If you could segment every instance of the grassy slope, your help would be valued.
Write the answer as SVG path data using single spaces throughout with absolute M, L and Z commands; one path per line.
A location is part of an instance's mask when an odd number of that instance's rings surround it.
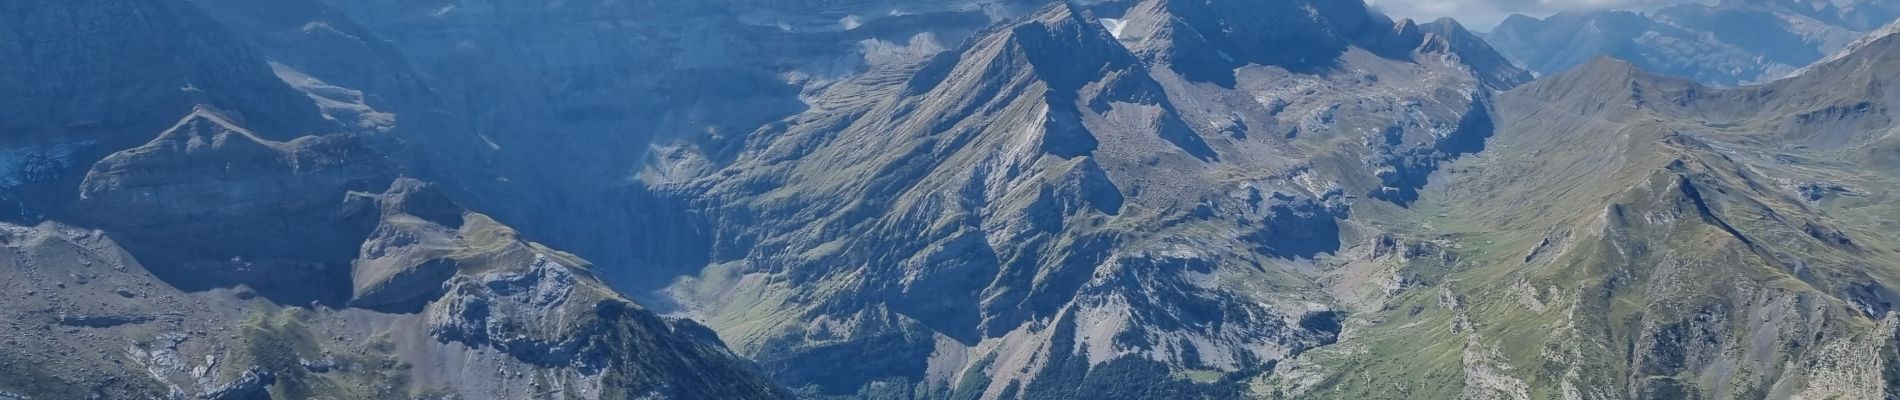
M 1300 359 L 1284 374 L 1258 384 L 1256 392 L 1270 398 L 1295 394 L 1332 398 L 1620 398 L 1630 396 L 1777 397 L 1824 386 L 1841 370 L 1803 370 L 1792 365 L 1826 365 L 1842 356 L 1823 347 L 1879 349 L 1875 316 L 1855 309 L 1855 287 L 1887 287 L 1896 274 L 1892 228 L 1898 210 L 1880 188 L 1810 203 L 1795 198 L 1793 183 L 1823 181 L 1857 189 L 1894 187 L 1894 176 L 1870 172 L 1852 162 L 1809 162 L 1801 160 L 1853 160 L 1853 154 L 1762 147 L 1766 122 L 1723 122 L 1721 105 L 1704 107 L 1656 105 L 1657 100 L 1681 99 L 1693 87 L 1615 69 L 1628 66 L 1615 63 L 1523 88 L 1502 97 L 1500 130 L 1487 153 L 1452 164 L 1423 202 L 1408 210 L 1388 210 L 1406 222 L 1392 223 L 1412 236 L 1456 238 L 1457 266 L 1437 279 L 1437 288 L 1412 288 L 1357 325 L 1356 340 Z M 1707 331 L 1708 349 L 1676 348 L 1684 326 Z M 1805 231 L 1842 231 L 1854 245 L 1839 245 Z M 1487 368 L 1523 382 L 1483 382 Z

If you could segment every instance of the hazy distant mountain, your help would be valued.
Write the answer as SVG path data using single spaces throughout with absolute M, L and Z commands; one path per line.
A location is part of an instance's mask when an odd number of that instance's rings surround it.
M 1649 14 L 1624 11 L 1565 12 L 1543 19 L 1514 15 L 1484 37 L 1487 41 L 1518 64 L 1543 75 L 1559 73 L 1603 54 L 1629 61 L 1649 71 L 1718 85 L 1731 86 L 1777 79 L 1840 49 L 1844 44 L 1900 16 L 1900 4 L 1885 1 L 1779 0 L 1727 0 L 1714 5 L 1688 3 L 1664 8 Z

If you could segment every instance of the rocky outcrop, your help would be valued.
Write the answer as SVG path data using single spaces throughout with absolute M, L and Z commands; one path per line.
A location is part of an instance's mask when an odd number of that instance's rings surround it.
M 1242 226 L 1258 224 L 1259 228 L 1246 236 L 1246 240 L 1259 246 L 1255 251 L 1260 254 L 1287 259 L 1311 259 L 1326 253 L 1337 253 L 1342 247 L 1339 221 L 1348 218 L 1350 214 L 1349 206 L 1344 201 L 1342 192 L 1334 191 L 1323 194 L 1323 199 L 1302 198 L 1279 192 L 1269 194 L 1263 198 L 1257 188 L 1249 188 L 1249 209 L 1238 217 L 1243 219 Z
M 268 387 L 275 383 L 275 377 L 272 373 L 254 368 L 244 372 L 238 379 L 201 396 L 198 398 L 209 400 L 230 400 L 270 398 Z
M 416 180 L 404 178 L 392 183 L 389 190 L 375 198 L 382 212 L 381 221 L 365 240 L 352 268 L 353 294 L 350 303 L 354 306 L 386 310 L 419 310 L 442 294 L 445 282 L 460 271 L 464 262 L 477 263 L 470 250 L 494 246 L 482 240 L 494 240 L 494 222 L 481 218 L 473 224 L 465 224 L 464 211 L 446 198 L 437 188 Z
M 573 370 L 588 381 L 576 395 L 616 398 L 635 396 L 666 398 L 780 398 L 788 395 L 753 369 L 750 364 L 725 350 L 716 337 L 690 321 L 665 319 L 614 293 L 584 270 L 588 267 L 581 260 L 523 243 L 515 243 L 496 253 L 487 268 L 472 268 L 443 284 L 447 291 L 442 300 L 431 303 L 426 313 L 430 334 L 439 341 L 458 343 L 471 347 L 495 349 L 529 365 L 545 368 Z
M 116 232 L 122 243 L 161 276 L 190 291 L 245 283 L 267 296 L 294 303 L 337 302 L 346 294 L 347 262 L 375 222 L 374 203 L 353 200 L 348 191 L 369 189 L 388 181 L 395 167 L 376 149 L 377 138 L 350 136 L 306 137 L 286 142 L 267 140 L 240 126 L 212 108 L 199 108 L 143 146 L 121 151 L 98 162 L 79 185 L 76 218 Z M 181 236 L 199 239 L 182 243 L 175 239 Z

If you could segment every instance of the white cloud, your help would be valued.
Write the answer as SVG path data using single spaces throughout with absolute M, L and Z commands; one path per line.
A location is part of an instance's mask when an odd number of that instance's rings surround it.
M 1395 18 L 1403 17 L 1426 21 L 1440 17 L 1453 17 L 1472 29 L 1488 30 L 1511 14 L 1523 14 L 1540 17 L 1564 11 L 1615 9 L 1634 9 L 1641 10 L 1692 1 L 1688 0 L 1367 0 L 1370 5 Z

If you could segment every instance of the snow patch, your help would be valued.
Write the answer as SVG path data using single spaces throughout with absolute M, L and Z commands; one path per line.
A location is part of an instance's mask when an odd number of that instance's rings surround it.
M 1126 22 L 1124 19 L 1114 18 L 1100 18 L 1098 21 L 1115 39 L 1123 39 L 1123 31 L 1126 26 Z
M 362 91 L 331 85 L 288 66 L 273 61 L 268 64 L 279 79 L 305 94 L 314 101 L 325 119 L 357 128 L 379 131 L 386 131 L 396 126 L 396 114 L 379 111 L 368 105 Z

